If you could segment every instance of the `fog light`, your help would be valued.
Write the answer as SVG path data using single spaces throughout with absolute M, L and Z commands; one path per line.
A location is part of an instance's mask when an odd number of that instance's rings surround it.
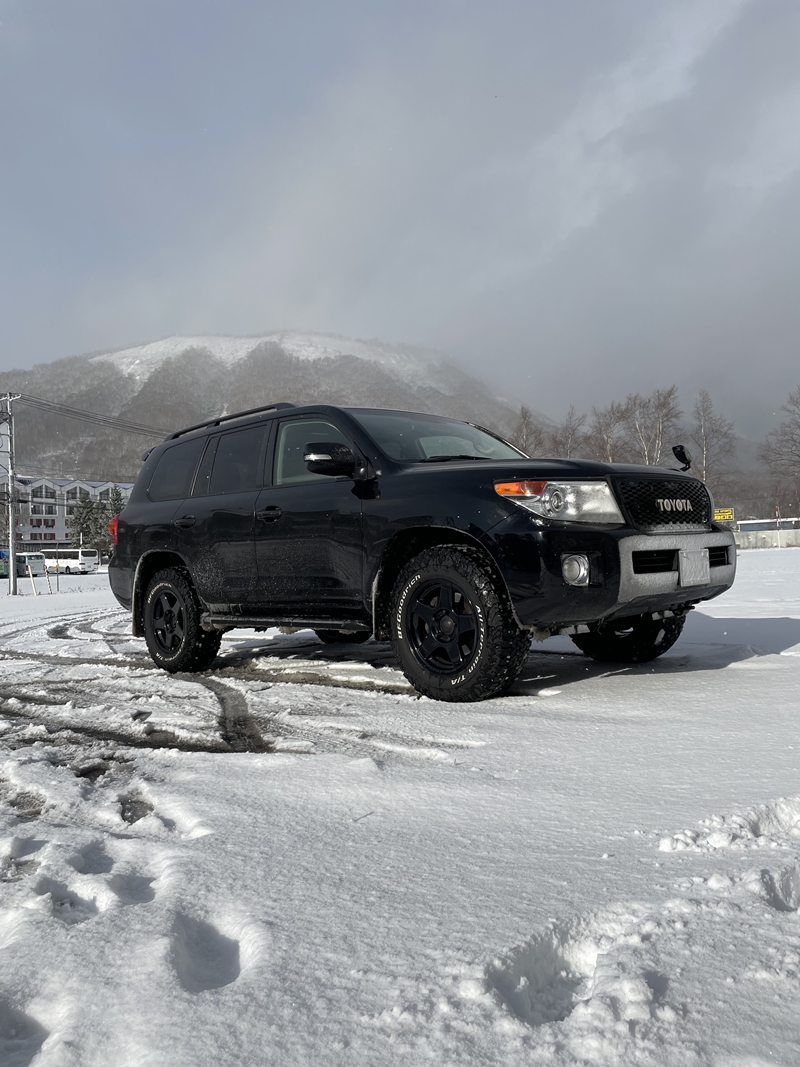
M 585 586 L 589 584 L 590 568 L 588 557 L 582 554 L 570 554 L 562 557 L 562 573 L 565 581 L 572 586 Z

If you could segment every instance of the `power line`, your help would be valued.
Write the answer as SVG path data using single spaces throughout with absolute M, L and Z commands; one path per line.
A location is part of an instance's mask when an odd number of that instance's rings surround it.
M 98 413 L 85 411 L 56 402 L 22 394 L 19 397 L 19 403 L 54 414 L 116 429 L 120 431 L 148 437 L 164 437 L 171 431 L 150 427 L 114 416 L 102 415 Z

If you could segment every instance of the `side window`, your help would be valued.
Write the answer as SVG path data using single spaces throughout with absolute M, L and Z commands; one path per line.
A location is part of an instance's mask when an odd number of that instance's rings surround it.
M 282 423 L 279 429 L 276 451 L 275 474 L 274 485 L 296 484 L 330 480 L 327 476 L 314 474 L 308 471 L 303 460 L 306 444 L 313 442 L 330 442 L 339 443 L 351 448 L 352 444 L 337 427 L 327 421 L 319 419 L 305 419 L 296 421 Z
M 265 431 L 263 424 L 222 435 L 218 441 L 208 491 L 210 495 L 238 493 L 260 488 L 260 462 Z
M 171 446 L 162 453 L 148 488 L 148 495 L 151 500 L 158 501 L 184 498 L 188 495 L 196 466 L 205 442 L 205 438 L 198 438 Z

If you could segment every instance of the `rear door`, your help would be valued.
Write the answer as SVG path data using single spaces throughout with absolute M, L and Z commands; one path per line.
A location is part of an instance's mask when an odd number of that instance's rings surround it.
M 335 478 L 309 473 L 302 458 L 310 442 L 338 442 L 356 451 L 353 440 L 329 418 L 314 414 L 280 420 L 274 440 L 271 485 L 264 488 L 258 498 L 255 536 L 260 610 L 265 614 L 311 619 L 322 618 L 362 620 L 365 616 L 362 582 L 363 565 L 361 500 L 351 477 Z
M 262 424 L 216 434 L 208 439 L 195 479 L 191 495 L 176 512 L 173 521 L 176 545 L 187 560 L 197 591 L 210 610 L 243 614 L 252 610 L 257 598 L 256 562 L 254 542 L 255 504 L 261 487 L 268 424 Z

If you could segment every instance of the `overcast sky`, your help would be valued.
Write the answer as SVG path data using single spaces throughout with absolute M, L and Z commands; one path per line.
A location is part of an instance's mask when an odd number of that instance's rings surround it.
M 0 0 L 0 367 L 24 366 L 84 351 L 122 346 L 175 333 L 257 333 L 284 327 L 417 342 L 447 350 L 498 387 L 559 418 L 572 400 L 581 408 L 677 381 L 687 397 L 704 384 L 746 432 L 757 433 L 800 379 L 800 180 L 800 4 L 795 0 L 385 0 Z

